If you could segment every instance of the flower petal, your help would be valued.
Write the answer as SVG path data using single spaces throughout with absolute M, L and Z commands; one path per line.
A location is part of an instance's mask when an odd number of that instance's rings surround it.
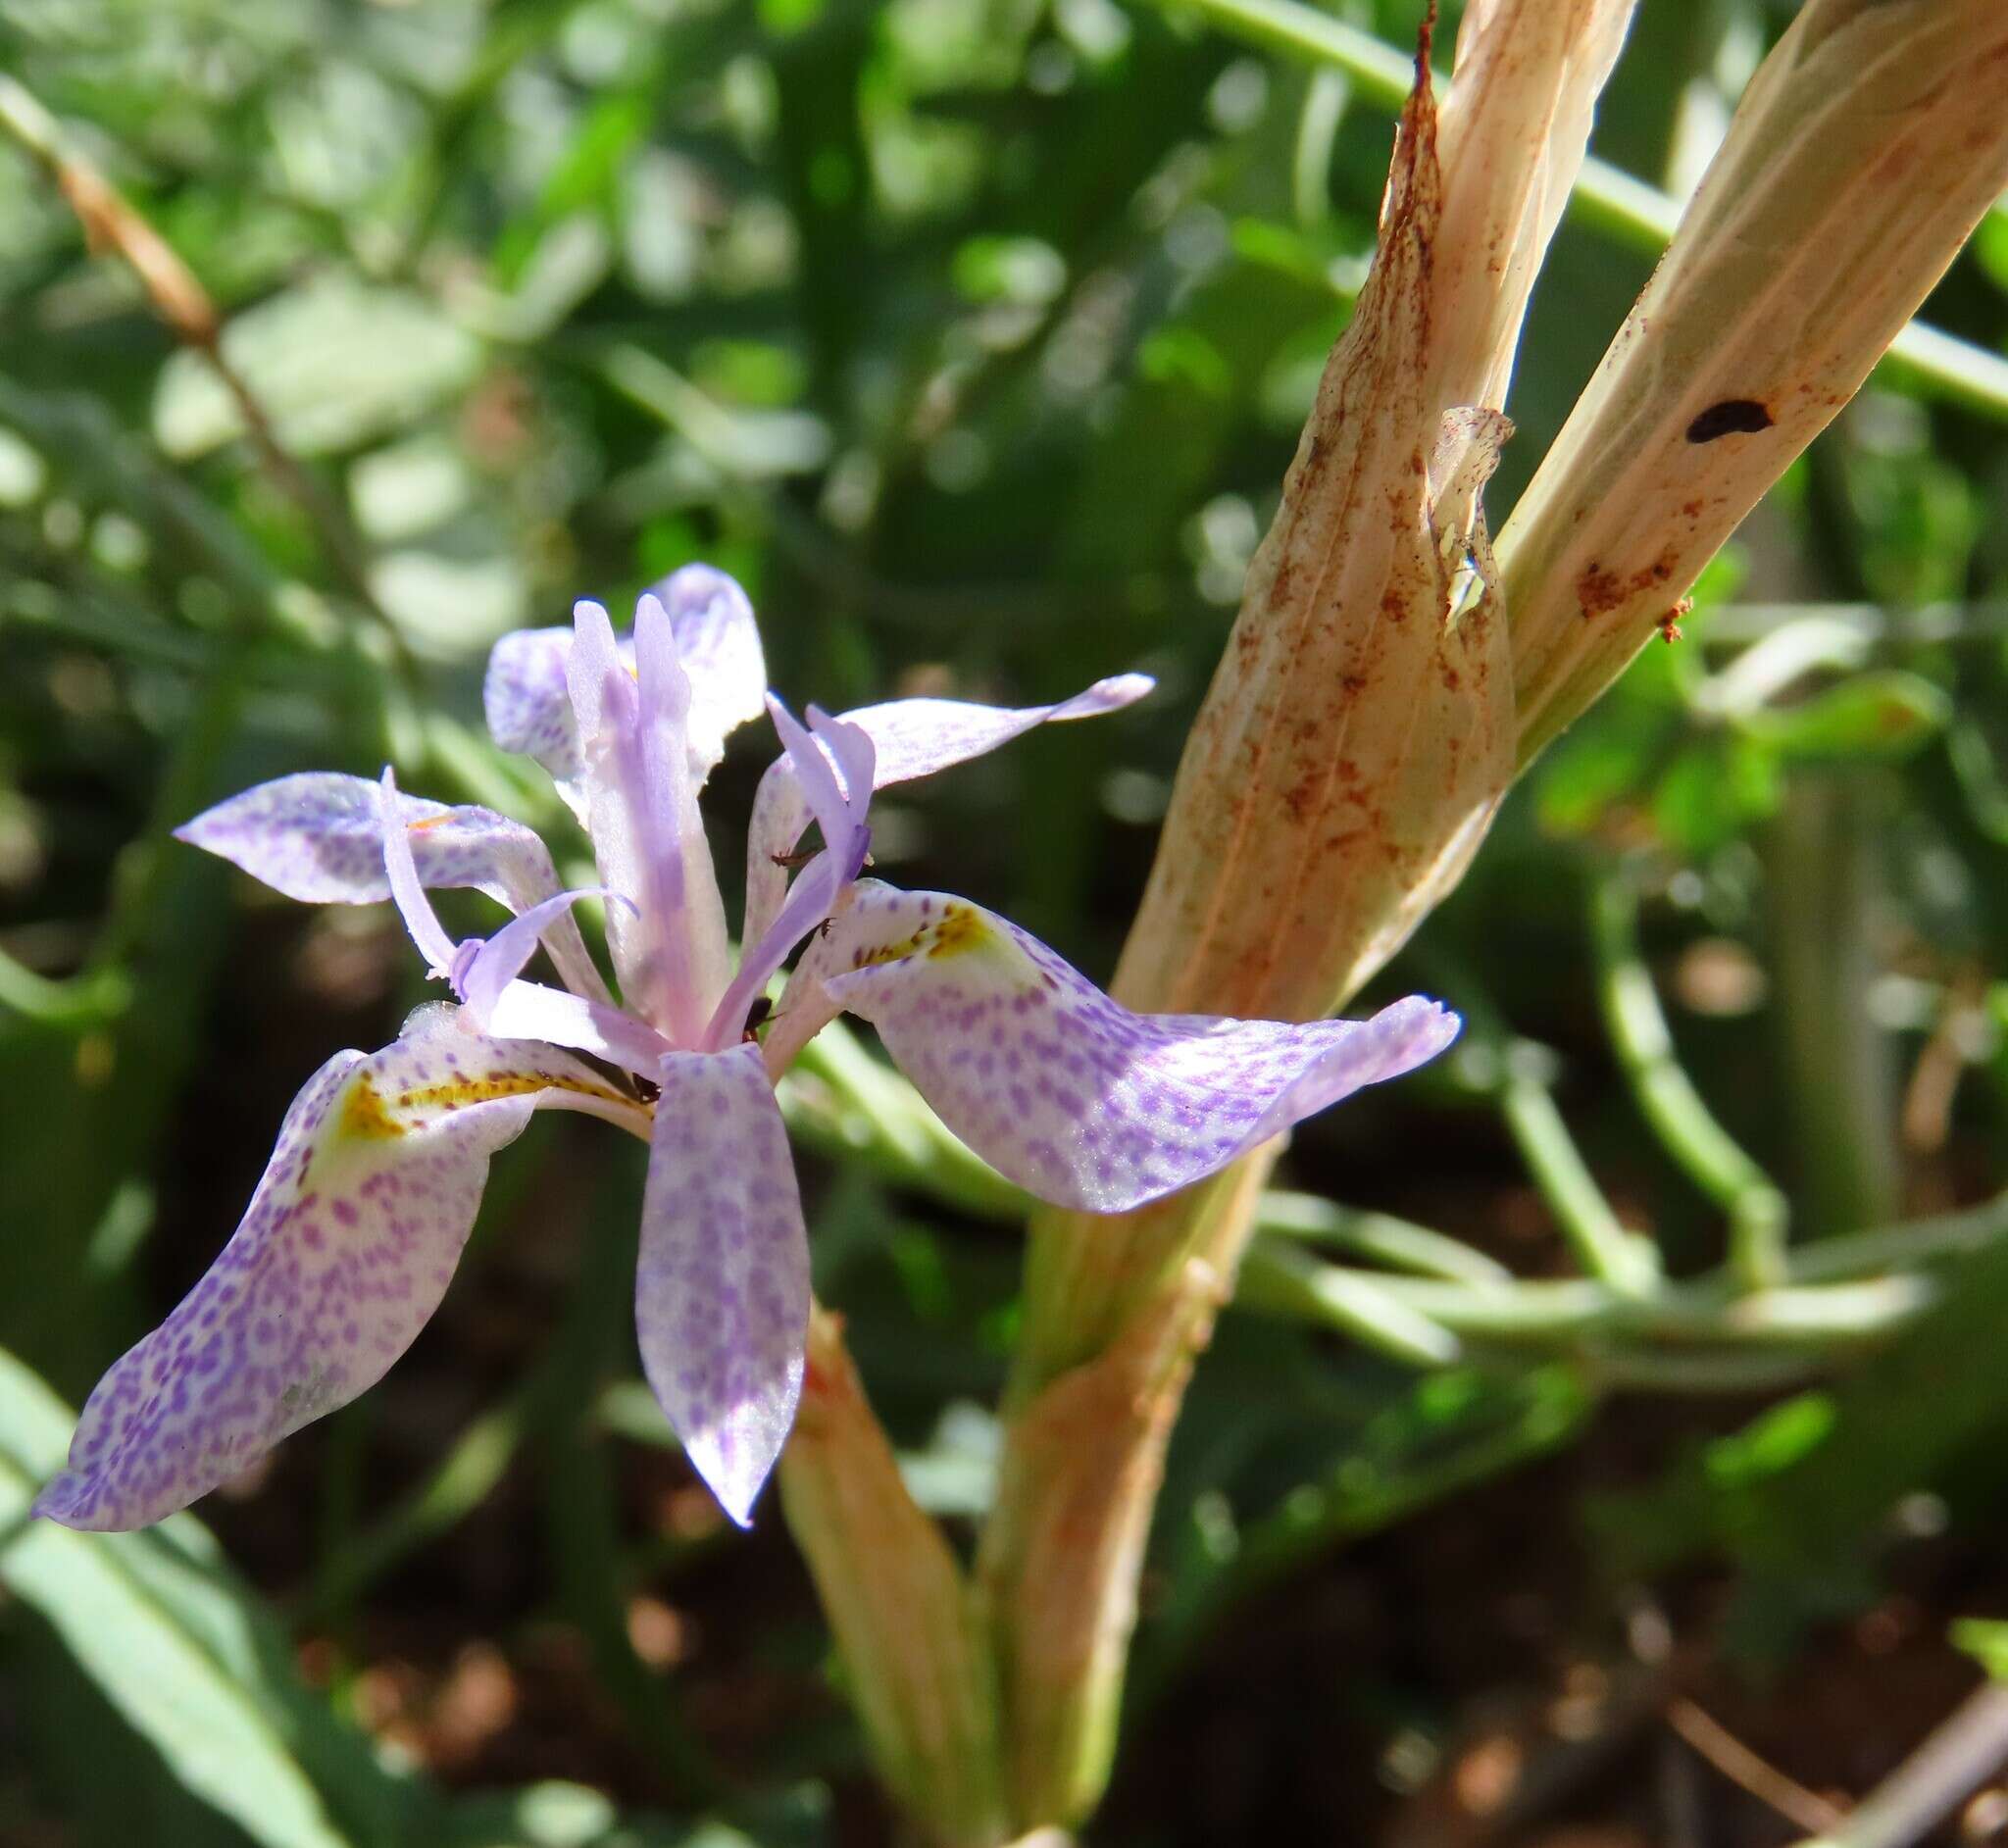
M 868 816 L 873 781 L 874 746 L 861 729 L 810 707 L 810 729 L 805 730 L 778 700 L 769 698 L 773 720 L 824 836 L 824 848 L 788 886 L 785 901 L 764 932 L 743 944 L 739 967 L 707 1026 L 702 1049 L 715 1050 L 738 1041 L 752 1003 L 804 937 L 828 918 L 868 858 L 871 836 Z
M 678 655 L 692 686 L 687 730 L 693 777 L 699 789 L 723 754 L 725 737 L 735 727 L 761 716 L 767 686 L 764 657 L 751 605 L 735 579 L 708 565 L 691 564 L 670 574 L 650 588 L 668 612 Z M 488 729 L 499 747 L 532 757 L 564 787 L 581 776 L 577 727 L 566 678 L 574 629 L 554 627 L 516 631 L 501 638 L 491 651 L 483 690 Z M 631 668 L 633 645 L 626 641 L 619 650 Z
M 728 574 L 706 564 L 688 564 L 664 578 L 651 589 L 669 615 L 678 654 L 691 686 L 687 732 L 695 779 L 699 788 L 723 756 L 725 737 L 733 729 L 764 715 L 767 690 L 766 665 L 752 607 L 740 585 Z
M 785 1131 L 757 1047 L 746 1043 L 719 1053 L 674 1053 L 663 1059 L 643 1215 L 636 1304 L 639 1345 L 647 1378 L 690 1458 L 732 1520 L 743 1525 L 791 1427 L 802 1385 L 810 1289 L 806 1229 Z
M 215 1264 L 167 1321 L 115 1364 L 84 1405 L 66 1470 L 42 1490 L 35 1512 L 76 1528 L 118 1531 L 161 1520 L 246 1468 L 292 1431 L 362 1393 L 410 1344 L 439 1301 L 475 1220 L 491 1154 L 517 1136 L 540 1104 L 588 1109 L 646 1133 L 646 1113 L 574 1059 L 543 1045 L 475 1035 L 449 1008 L 415 1015 L 399 1041 L 375 1054 L 340 1053 L 312 1077 L 292 1106 L 243 1222 Z
M 685 741 L 690 693 L 665 611 L 653 596 L 643 596 L 636 610 L 633 672 L 623 661 L 604 608 L 581 600 L 568 669 L 572 701 L 578 721 L 584 807 L 603 883 L 630 902 L 607 910 L 607 934 L 627 1005 L 681 1046 L 695 1046 L 729 977 L 723 908 L 698 810 Z
M 984 754 L 1044 724 L 1072 721 L 1115 712 L 1138 700 L 1156 684 L 1149 674 L 1128 674 L 1102 679 L 1068 700 L 1051 705 L 1013 709 L 944 699 L 923 698 L 890 701 L 843 714 L 842 721 L 863 729 L 877 751 L 875 789 L 921 777 Z M 785 871 L 775 862 L 793 851 L 812 816 L 791 760 L 784 755 L 769 768 L 757 790 L 749 831 L 746 913 L 741 937 L 756 940 L 778 912 L 786 883 Z
M 577 751 L 577 729 L 566 679 L 574 630 L 566 626 L 513 631 L 500 637 L 491 651 L 483 682 L 484 713 L 491 737 L 500 748 L 533 758 L 562 785 L 576 779 L 582 773 Z
M 260 784 L 221 803 L 175 830 L 177 839 L 216 854 L 287 896 L 306 903 L 373 903 L 392 897 L 385 866 L 378 784 L 367 778 L 332 773 L 304 773 Z M 446 805 L 400 792 L 396 805 L 404 817 L 419 881 L 425 888 L 477 888 L 519 915 L 559 893 L 559 883 L 549 851 L 532 829 L 483 807 Z M 568 914 L 553 918 L 542 936 L 564 979 L 577 992 L 604 1001 L 608 991 Z
M 1003 918 L 946 894 L 903 893 L 870 880 L 802 961 L 832 1001 L 873 1022 L 889 1053 L 954 1133 L 1010 1178 L 1051 1203 L 1096 1212 L 1127 1210 L 1195 1182 L 1364 1085 L 1400 1075 L 1444 1050 L 1459 1028 L 1457 1017 L 1422 996 L 1398 1001 L 1371 1019 L 1295 1024 L 1196 1016 L 1138 1016 L 1104 995 L 1054 952 Z

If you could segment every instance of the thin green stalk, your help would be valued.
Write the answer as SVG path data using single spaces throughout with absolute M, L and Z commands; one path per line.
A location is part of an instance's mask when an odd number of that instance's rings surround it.
M 129 977 L 120 969 L 95 969 L 70 978 L 58 980 L 40 975 L 0 950 L 0 1007 L 49 1025 L 79 1030 L 104 1024 L 124 1012 L 132 997 Z
M 525 1434 L 531 1393 L 525 1387 L 476 1419 L 424 1480 L 337 1553 L 330 1555 L 299 1603 L 296 1620 L 310 1623 L 346 1605 L 410 1555 L 453 1528 L 484 1501 L 508 1469 Z
M 1728 1215 L 1731 1269 L 1746 1288 L 1762 1289 L 1783 1280 L 1788 1208 L 1783 1194 L 1717 1121 L 1677 1057 L 1670 1027 L 1638 947 L 1636 888 L 1628 874 L 1620 873 L 1597 881 L 1592 897 L 1592 931 L 1603 1015 L 1624 1076 L 1641 1113 L 1673 1160 Z
M 1908 1268 L 1915 1269 L 1974 1255 L 2008 1238 L 2008 1193 L 2000 1194 L 1974 1208 L 1951 1214 L 1832 1237 L 1793 1252 L 1789 1268 L 1794 1282 L 1822 1282 Z
M 1890 1219 L 1900 1192 L 1900 1154 L 1894 1136 L 1898 1099 L 1888 1038 L 1870 1013 L 1869 992 L 1882 966 L 1874 928 L 1880 901 L 1877 845 L 1886 792 L 1876 779 L 1853 773 L 1805 770 L 1791 776 L 1780 814 L 1758 838 L 1764 873 L 1775 1007 L 1794 1147 L 1803 1152 L 1795 1186 L 1805 1229 L 1816 1238 L 1857 1230 Z
M 1441 1324 L 1408 1304 L 1378 1275 L 1321 1262 L 1295 1246 L 1279 1242 L 1265 1248 L 1261 1264 L 1245 1263 L 1237 1295 L 1251 1306 L 1325 1324 L 1404 1365 L 1427 1368 L 1450 1365 L 1462 1357 L 1462 1342 Z
M 1458 1239 L 1393 1216 L 1344 1207 L 1317 1196 L 1272 1188 L 1262 1195 L 1255 1216 L 1256 1234 L 1347 1250 L 1390 1270 L 1474 1283 L 1511 1282 L 1513 1274 L 1497 1261 Z
M 1342 70 L 1352 80 L 1356 95 L 1381 108 L 1398 112 L 1408 94 L 1415 71 L 1409 55 L 1374 35 L 1293 0 L 1156 0 L 1167 14 L 1190 11 L 1226 31 L 1259 47 Z M 1994 418 L 2008 418 L 2008 359 L 1915 320 L 1895 337 L 1880 370 L 1891 384 L 1931 393 Z M 1572 216 L 1581 224 L 1632 250 L 1655 259 L 1670 242 L 1682 215 L 1683 203 L 1610 164 L 1589 156 L 1583 162 L 1570 201 Z M 1448 80 L 1438 73 L 1434 79 L 1440 92 Z
M 1750 1347 L 1851 1344 L 1888 1336 L 1941 1297 L 1937 1280 L 1915 1274 L 1747 1291 L 1724 1272 L 1690 1284 L 1660 1283 L 1643 1295 L 1623 1292 L 1597 1279 L 1541 1279 L 1477 1284 L 1369 1273 L 1317 1263 L 1287 1245 L 1259 1241 L 1245 1262 L 1243 1286 L 1249 1306 L 1336 1327 L 1412 1361 L 1398 1346 L 1399 1330 L 1428 1325 L 1457 1338 L 1514 1347 L 1587 1351 L 1593 1342 Z M 1371 1329 L 1362 1330 L 1359 1287 L 1370 1286 L 1382 1318 Z
M 1525 1070 L 1510 1072 L 1500 1093 L 1500 1107 L 1528 1169 L 1584 1271 L 1622 1295 L 1636 1297 L 1650 1289 L 1659 1273 L 1657 1254 L 1649 1243 L 1624 1227 L 1593 1177 L 1546 1084 Z M 1509 1061 L 1525 1068 L 1527 1059 Z

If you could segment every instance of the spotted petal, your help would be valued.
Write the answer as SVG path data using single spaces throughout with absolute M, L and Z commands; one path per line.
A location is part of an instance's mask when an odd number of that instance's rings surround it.
M 1139 700 L 1155 683 L 1149 674 L 1130 674 L 1105 678 L 1058 704 L 1012 709 L 935 698 L 895 700 L 842 714 L 842 721 L 862 728 L 877 752 L 875 789 L 922 777 L 987 753 L 1039 725 L 1110 714 Z M 756 941 L 778 911 L 786 884 L 786 872 L 776 862 L 793 852 L 811 819 L 811 809 L 791 760 L 785 755 L 770 766 L 757 789 L 749 833 L 746 915 L 741 937 Z
M 730 1517 L 743 1525 L 791 1427 L 802 1384 L 809 1301 L 809 1262 L 802 1209 L 783 1124 L 756 1046 L 744 1044 L 717 1053 L 672 1053 L 663 1059 L 643 1216 L 636 1300 L 637 1328 L 646 1376 L 686 1452 Z
M 678 653 L 692 686 L 686 735 L 694 778 L 699 788 L 722 756 L 726 735 L 763 713 L 767 672 L 752 605 L 735 579 L 708 565 L 692 564 L 678 570 L 650 589 L 668 613 Z M 516 631 L 502 637 L 492 649 L 484 682 L 484 706 L 490 734 L 501 748 L 530 756 L 567 789 L 582 775 L 577 724 L 566 680 L 575 631 L 564 626 Z M 630 640 L 620 647 L 623 660 L 632 669 L 633 648 Z
M 303 773 L 258 785 L 217 805 L 176 830 L 176 838 L 221 856 L 286 896 L 308 903 L 372 903 L 392 897 L 385 867 L 379 788 L 369 778 L 331 773 Z M 447 805 L 401 793 L 394 800 L 405 821 L 419 881 L 424 888 L 476 888 L 520 915 L 558 894 L 560 887 L 549 850 L 533 830 L 483 807 Z M 608 993 L 569 913 L 551 914 L 541 936 L 566 982 L 577 992 L 604 1001 Z
M 1140 1016 L 1121 1007 L 1051 950 L 1003 918 L 946 894 L 904 893 L 871 880 L 802 961 L 803 985 L 818 981 L 832 1002 L 873 1022 L 889 1053 L 953 1132 L 1014 1181 L 1054 1204 L 1104 1213 L 1125 1211 L 1198 1180 L 1363 1086 L 1405 1074 L 1444 1049 L 1459 1029 L 1456 1016 L 1421 996 L 1398 1001 L 1369 1020 L 1297 1024 L 1195 1016 Z
M 576 780 L 580 774 L 577 726 L 567 687 L 567 667 L 574 633 L 569 626 L 517 630 L 502 636 L 491 650 L 482 688 L 486 723 L 494 742 L 503 749 L 531 757 L 562 784 Z
M 84 1406 L 66 1470 L 42 1490 L 35 1512 L 77 1529 L 125 1530 L 163 1519 L 252 1464 L 285 1436 L 367 1389 L 409 1345 L 438 1304 L 474 1222 L 491 1155 L 521 1132 L 534 1108 L 553 1105 L 601 1113 L 646 1135 L 646 1114 L 573 1058 L 535 1042 L 487 1039 L 470 1031 L 450 1008 L 416 1015 L 398 1041 L 377 1053 L 341 1052 L 311 1078 L 287 1113 L 270 1163 L 236 1234 L 180 1306 L 110 1370 Z

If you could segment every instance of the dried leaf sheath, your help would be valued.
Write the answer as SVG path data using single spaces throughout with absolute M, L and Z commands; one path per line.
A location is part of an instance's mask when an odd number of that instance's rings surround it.
M 1511 776 L 1515 755 L 1504 624 L 1478 564 L 1487 560 L 1476 497 L 1511 425 L 1497 412 L 1503 401 L 1528 292 L 1580 163 L 1595 96 L 1623 40 L 1630 5 L 1501 3 L 1470 9 L 1459 43 L 1458 76 L 1438 120 L 1424 62 L 1398 129 L 1375 265 L 1348 329 L 1330 357 L 1274 524 L 1254 561 L 1236 627 L 1187 747 L 1158 861 L 1115 985 L 1131 1004 L 1154 1009 L 1225 1004 L 1297 1020 L 1322 1015 L 1373 974 L 1462 873 Z
M 1629 24 L 1630 3 L 1503 3 L 1469 9 L 1456 80 L 1439 125 L 1423 61 L 1399 129 L 1374 271 L 1325 375 L 1273 527 L 1256 555 L 1236 626 L 1186 748 L 1147 893 L 1113 987 L 1144 1012 L 1222 1006 L 1297 1021 L 1319 1018 L 1377 970 L 1461 872 L 1511 777 L 1515 756 L 1510 659 L 1477 498 L 1508 426 L 1499 409 L 1531 279 L 1581 158 L 1595 95 Z M 1004 1474 L 978 1567 L 1000 1655 L 1008 1771 L 1021 1824 L 1074 1821 L 1093 1805 L 1106 1773 L 1138 1573 L 1165 1444 L 1192 1358 L 1231 1283 L 1268 1156 L 1260 1153 L 1208 1185 L 1113 1222 L 1050 1213 L 1035 1222 Z
M 1511 621 L 1525 762 L 1592 702 L 1646 641 L 1717 549 L 1790 462 L 1850 398 L 2008 181 L 2008 9 L 1995 0 L 1809 0 L 1752 82 L 1672 245 L 1499 538 Z

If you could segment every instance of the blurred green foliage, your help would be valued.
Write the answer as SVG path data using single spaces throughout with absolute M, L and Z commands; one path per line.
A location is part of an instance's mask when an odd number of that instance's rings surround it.
M 70 1843 L 785 1844 L 832 1839 L 831 1792 L 876 1828 L 850 1723 L 822 1689 L 828 1644 L 770 1509 L 755 1542 L 728 1542 L 703 1513 L 634 1374 L 625 1302 L 636 1168 L 545 1125 L 502 1165 L 449 1310 L 378 1394 L 291 1444 L 263 1481 L 159 1532 L 106 1542 L 18 1524 L 67 1431 L 63 1407 L 197 1274 L 234 1221 L 292 1088 L 338 1044 L 379 1044 L 421 984 L 383 918 L 298 912 L 165 837 L 173 824 L 261 776 L 395 762 L 404 786 L 517 812 L 583 857 L 550 793 L 480 734 L 478 674 L 496 635 L 707 557 L 748 583 L 781 691 L 838 708 L 903 689 L 1043 700 L 1132 665 L 1161 679 L 1138 714 L 1042 735 L 879 808 L 877 856 L 895 878 L 976 893 L 1105 975 L 1140 885 L 1177 761 L 1318 376 L 1370 253 L 1390 127 L 1335 75 L 1253 55 L 1155 8 L 1095 0 L 0 0 L 0 69 L 169 240 L 225 317 L 224 351 L 303 477 L 247 441 L 240 407 L 23 147 L 0 141 L 0 1838 Z M 1873 1349 L 1863 1370 L 1736 1426 L 1755 1401 L 1682 1409 L 1640 1475 L 1549 1514 L 1621 1589 L 1710 1559 L 1742 1575 L 1726 1646 L 1776 1655 L 1867 1599 L 1923 1496 L 1965 1532 L 2000 1535 L 2008 1384 L 1987 1350 L 2007 1287 L 1992 1219 L 1935 1240 L 1941 1305 L 1725 1356 L 1702 1308 L 1648 1349 L 1554 1314 L 1531 1334 L 1487 1310 L 1498 1276 L 1566 1277 L 1558 1163 L 1687 1278 L 1723 1255 L 1722 1200 L 1636 1112 L 1598 1019 L 1591 895 L 1624 876 L 1691 1088 L 1788 1197 L 1813 1282 L 1824 1239 L 1988 1195 L 2008 1112 L 2008 433 L 1974 413 L 1871 390 L 1788 477 L 1700 587 L 1684 640 L 1652 650 L 1519 790 L 1473 874 L 1395 973 L 1444 992 L 1482 1027 L 1439 1074 L 1308 1127 L 1291 1159 L 1298 1183 L 1458 1234 L 1462 1276 L 1410 1225 L 1330 1213 L 1272 1233 L 1269 1276 L 1204 1368 L 1171 1461 L 1139 1657 L 1136 1751 L 1250 1601 L 1366 1534 L 1630 1415 L 1613 1391 L 1802 1384 Z M 1018 1265 L 1007 1195 L 945 1150 L 867 1050 L 828 1041 L 792 1101 L 813 1142 L 816 1268 L 924 1499 L 955 1521 L 986 1505 Z M 1597 141 L 1606 159 L 1678 187 L 1788 6 L 1646 0 Z M 1645 258 L 1567 226 L 1535 301 L 1495 525 L 1644 277 Z M 1934 321 L 1992 350 L 2008 341 L 2008 216 L 1997 211 L 1932 303 Z M 1460 1690 L 1366 1665 L 1334 1701 L 1447 1731 Z M 517 1704 L 469 1744 L 431 1696 L 495 1654 Z M 711 817 L 728 870 L 762 759 L 739 745 Z M 1463 1332 L 1439 1371 L 1385 1338 L 1395 1312 Z M 1397 1282 L 1286 1288 L 1320 1243 Z M 1117 1790 L 1130 1840 L 1197 1840 L 1200 1824 Z M 1417 0 L 1349 0 L 1345 17 L 1405 45 Z M 1874 1278 L 1909 1261 L 1889 1239 L 1833 1275 Z M 1493 1318 L 1459 1325 L 1430 1276 Z M 392 1699 L 403 1663 L 432 1695 Z

